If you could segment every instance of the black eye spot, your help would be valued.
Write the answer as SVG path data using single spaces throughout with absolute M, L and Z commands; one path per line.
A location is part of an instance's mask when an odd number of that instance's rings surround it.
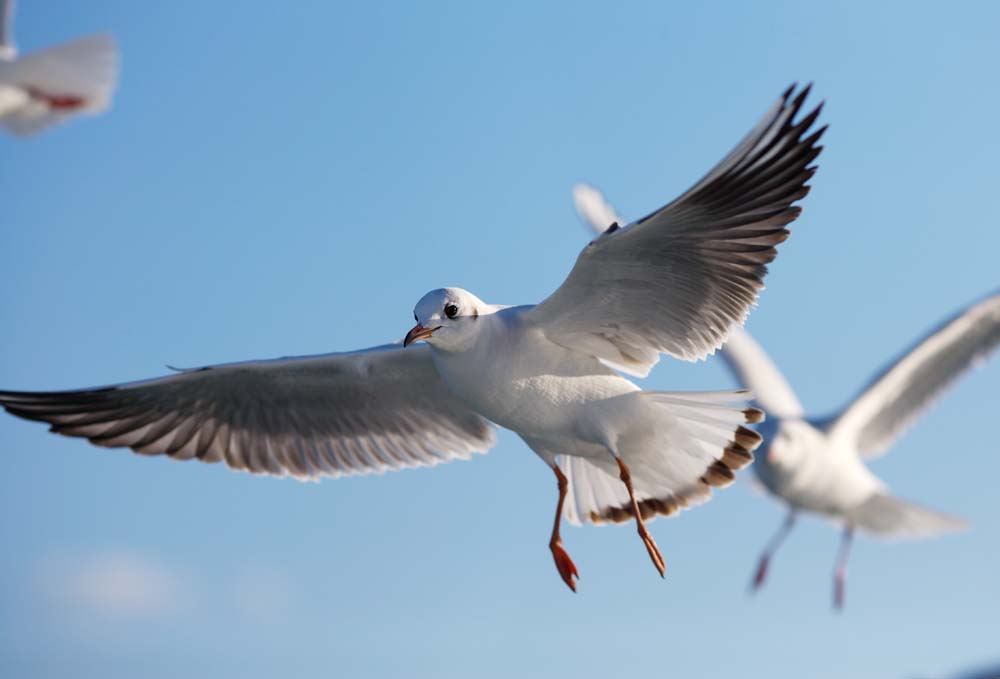
M 414 313 L 414 320 L 418 322 L 419 322 L 419 320 L 416 313 L 415 315 Z
M 459 310 L 456 304 L 449 304 L 444 307 L 444 311 L 446 316 L 451 319 L 455 318 Z

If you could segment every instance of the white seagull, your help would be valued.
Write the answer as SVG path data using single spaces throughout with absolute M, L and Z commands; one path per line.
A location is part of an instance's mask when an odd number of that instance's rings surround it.
M 789 507 L 787 518 L 762 555 L 752 583 L 754 592 L 764 583 L 770 559 L 793 526 L 798 511 L 813 512 L 830 518 L 843 525 L 843 535 L 834 573 L 834 606 L 843 606 L 847 562 L 853 531 L 857 528 L 883 538 L 921 538 L 961 530 L 967 525 L 962 520 L 921 507 L 891 495 L 886 485 L 867 468 L 864 461 L 882 455 L 955 379 L 984 359 L 1000 345 L 1000 294 L 995 294 L 964 309 L 924 337 L 878 375 L 846 408 L 834 417 L 808 418 L 792 389 L 760 345 L 743 328 L 734 328 L 723 347 L 722 356 L 743 387 L 753 391 L 755 404 L 765 411 L 769 420 L 759 429 L 766 442 L 752 469 L 767 491 Z M 599 190 L 583 183 L 574 187 L 574 200 L 579 215 L 597 231 L 621 220 Z
M 27 136 L 78 114 L 99 114 L 110 106 L 118 75 L 118 53 L 113 38 L 103 34 L 87 36 L 18 58 L 13 38 L 13 19 L 15 0 L 0 0 L 0 125 L 16 135 Z
M 769 263 L 801 209 L 792 204 L 806 195 L 823 129 L 811 131 L 820 108 L 795 121 L 808 92 L 789 88 L 738 146 L 683 196 L 631 225 L 610 228 L 584 248 L 565 282 L 541 304 L 511 307 L 489 304 L 461 288 L 434 289 L 415 305 L 415 324 L 402 342 L 355 352 L 211 366 L 152 380 L 78 391 L 0 392 L 0 403 L 13 415 L 49 423 L 53 431 L 110 447 L 128 447 L 143 454 L 225 463 L 234 469 L 305 479 L 438 464 L 487 450 L 495 440 L 491 423 L 513 430 L 555 471 L 560 495 L 549 546 L 562 579 L 575 592 L 577 569 L 561 545 L 559 526 L 565 498 L 573 492 L 566 514 L 571 521 L 620 522 L 633 518 L 656 569 L 663 575 L 665 562 L 643 521 L 707 501 L 712 488 L 730 484 L 736 471 L 750 463 L 761 436 L 742 425 L 762 419 L 761 411 L 743 405 L 749 394 L 741 391 L 694 393 L 643 391 L 620 373 L 644 377 L 663 353 L 685 360 L 703 359 L 720 346 L 732 328 L 742 323 L 757 299 Z M 421 339 L 428 345 L 406 348 Z

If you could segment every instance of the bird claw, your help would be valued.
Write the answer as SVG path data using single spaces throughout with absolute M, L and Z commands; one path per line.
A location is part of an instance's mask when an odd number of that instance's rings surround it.
M 755 592 L 763 586 L 767 575 L 769 562 L 767 558 L 763 558 L 760 562 L 751 585 L 751 593 Z
M 839 611 L 843 608 L 845 597 L 845 580 L 844 576 L 838 573 L 835 579 L 833 606 L 835 610 Z
M 556 542 L 549 545 L 558 571 L 562 579 L 573 592 L 576 592 L 576 583 L 573 579 L 574 577 L 579 578 L 578 570 L 571 558 L 562 546 L 561 542 Z
M 647 532 L 642 532 L 641 536 L 651 559 L 654 565 L 661 577 L 665 577 L 665 562 L 661 553 L 651 535 Z

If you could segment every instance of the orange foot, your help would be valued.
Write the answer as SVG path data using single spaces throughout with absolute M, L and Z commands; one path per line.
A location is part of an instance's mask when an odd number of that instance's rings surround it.
M 644 531 L 640 533 L 650 557 L 661 577 L 665 577 L 665 562 L 652 536 L 648 532 Z
M 576 592 L 576 583 L 573 579 L 574 577 L 579 578 L 578 570 L 571 558 L 562 546 L 561 542 L 555 542 L 550 544 L 550 548 L 557 568 L 562 579 L 573 592 Z
M 752 592 L 756 592 L 765 582 L 768 571 L 769 559 L 765 557 L 761 559 L 752 584 L 751 589 Z
M 835 579 L 834 598 L 833 605 L 835 610 L 839 611 L 843 609 L 845 597 L 845 577 L 843 573 L 837 572 Z

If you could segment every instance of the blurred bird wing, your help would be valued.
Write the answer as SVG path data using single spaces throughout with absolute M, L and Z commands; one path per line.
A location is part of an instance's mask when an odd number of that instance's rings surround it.
M 81 38 L 36 52 L 30 53 L 8 65 L 4 72 L 4 79 L 34 94 L 66 99 L 79 99 L 79 105 L 68 108 L 38 106 L 26 108 L 21 114 L 4 116 L 1 123 L 13 133 L 22 136 L 30 135 L 80 113 L 97 114 L 109 108 L 117 84 L 119 65 L 118 54 L 114 39 L 110 35 L 99 34 Z
M 15 5 L 15 0 L 0 0 L 0 60 L 13 60 L 17 54 L 16 46 L 13 34 Z
M 984 361 L 1000 344 L 1000 294 L 993 295 L 964 309 L 933 330 L 906 351 L 873 379 L 869 384 L 828 426 L 831 438 L 847 441 L 865 458 L 874 458 L 883 453 L 956 379 L 978 363 Z
M 755 402 L 770 416 L 785 418 L 800 418 L 804 416 L 804 411 L 794 391 L 768 355 L 746 330 L 737 326 L 731 332 L 722 349 L 722 357 L 742 387 L 749 389 L 753 392 Z
M 793 99 L 790 87 L 742 142 L 699 182 L 669 205 L 623 228 L 607 230 L 584 248 L 566 280 L 553 294 L 526 314 L 552 342 L 592 355 L 614 369 L 644 377 L 664 352 L 685 360 L 701 360 L 722 344 L 732 326 L 742 324 L 763 286 L 766 264 L 776 256 L 776 246 L 789 235 L 784 227 L 796 218 L 801 210 L 791 204 L 808 194 L 806 183 L 816 169 L 809 166 L 823 148 L 816 145 L 824 129 L 805 137 L 820 112 L 819 107 L 796 124 L 793 120 L 804 102 L 808 87 Z
M 603 193 L 593 186 L 581 183 L 574 186 L 573 191 L 574 205 L 578 215 L 593 231 L 599 235 L 604 233 L 613 223 L 621 226 L 627 223 L 616 212 L 614 208 L 606 199 Z
M 435 465 L 486 451 L 494 442 L 493 426 L 455 397 L 439 377 L 427 347 L 402 348 L 395 344 L 354 352 L 218 365 L 151 380 L 89 390 L 54 392 L 0 392 L 0 405 L 16 416 L 49 423 L 53 432 L 88 439 L 98 446 L 131 448 L 138 453 L 225 463 L 233 469 L 304 479 Z

